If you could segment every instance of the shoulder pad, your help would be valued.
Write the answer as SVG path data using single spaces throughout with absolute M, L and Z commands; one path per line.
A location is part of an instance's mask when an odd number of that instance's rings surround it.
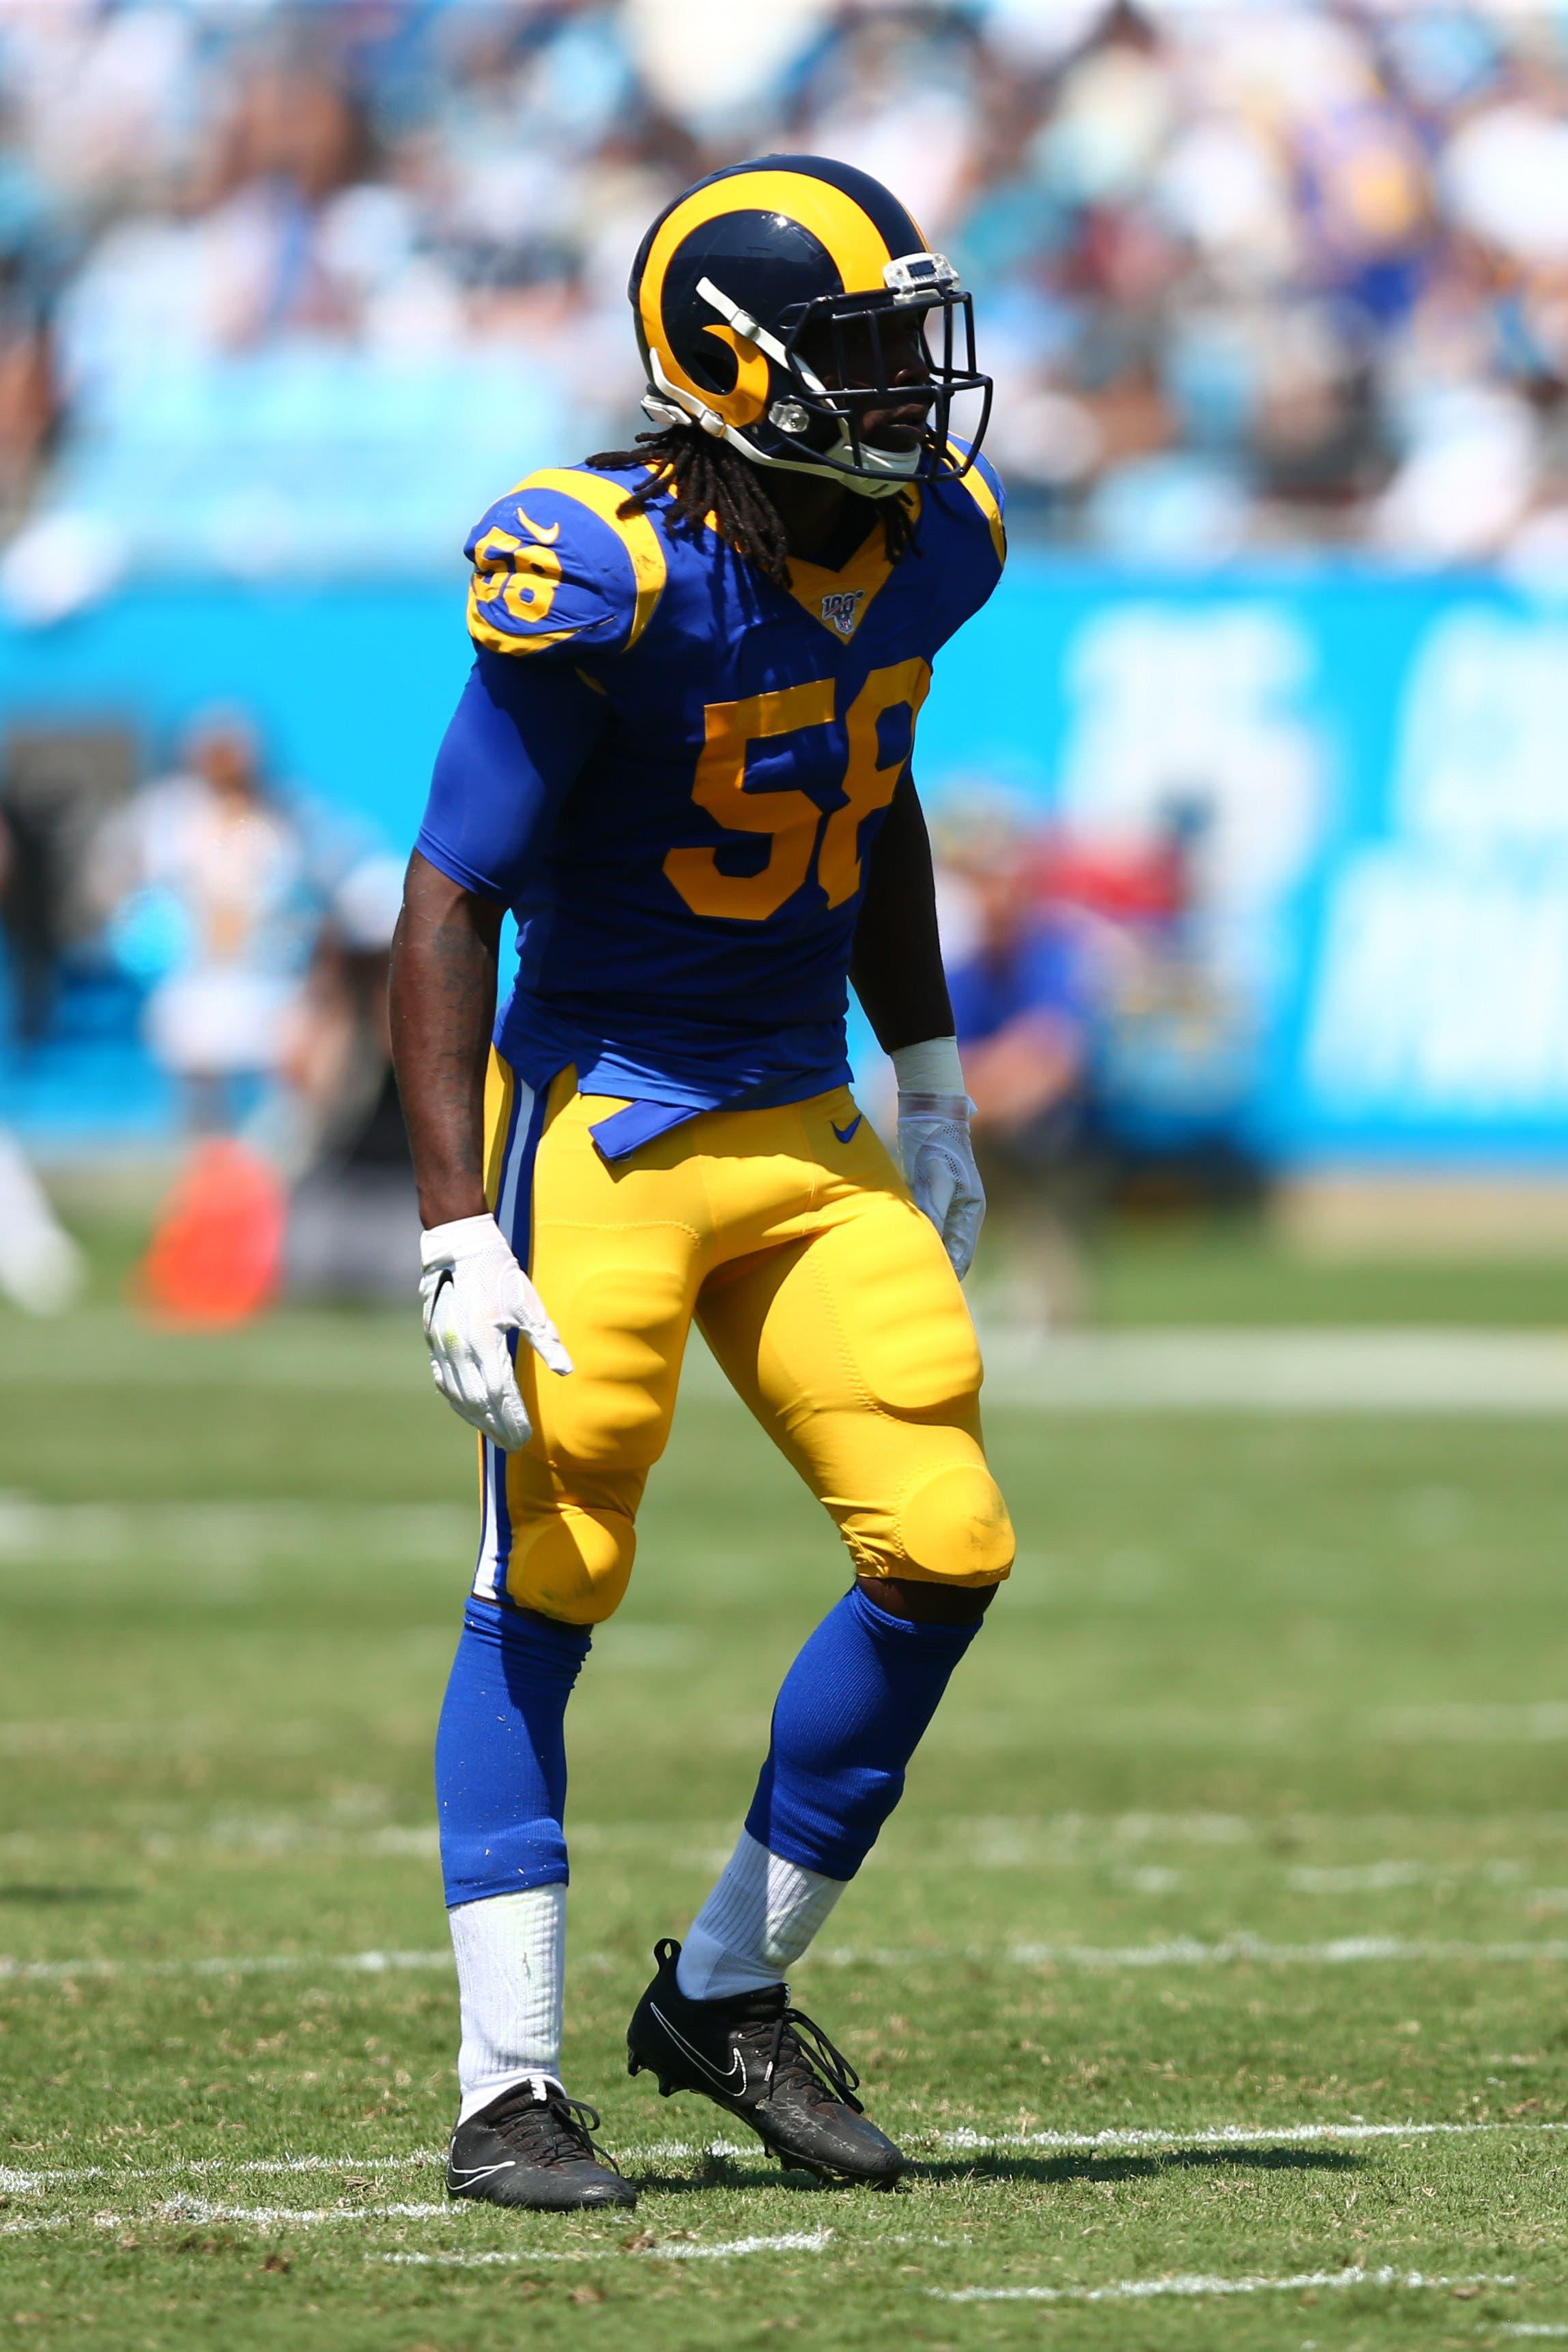
M 977 453 L 969 468 L 954 487 L 961 496 L 965 494 L 986 520 L 998 565 L 1005 564 L 1007 551 L 1005 525 L 1005 491 L 999 476 L 985 455 Z M 969 444 L 956 438 L 947 445 L 958 455 L 968 455 Z
M 492 506 L 470 536 L 465 550 L 474 568 L 468 597 L 468 633 L 480 646 L 494 652 L 519 656 L 568 652 L 573 656 L 622 653 L 637 643 L 659 602 L 666 576 L 665 554 L 657 531 L 645 514 L 620 515 L 631 485 L 613 477 L 575 467 L 542 469 L 526 478 Z

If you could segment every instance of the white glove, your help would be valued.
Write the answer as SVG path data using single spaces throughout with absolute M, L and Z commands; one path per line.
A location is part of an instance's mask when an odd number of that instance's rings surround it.
M 985 1195 L 975 1160 L 969 1128 L 970 1103 L 965 1094 L 901 1094 L 898 1098 L 897 1133 L 900 1161 L 915 1203 L 937 1229 L 956 1274 L 961 1280 L 970 1268 L 985 1212 Z
M 507 1453 L 521 1449 L 531 1436 L 531 1424 L 518 1388 L 506 1333 L 517 1329 L 556 1374 L 569 1374 L 573 1364 L 550 1318 L 490 1213 L 449 1222 L 422 1233 L 420 1291 L 423 1326 L 434 1383 L 455 1412 Z

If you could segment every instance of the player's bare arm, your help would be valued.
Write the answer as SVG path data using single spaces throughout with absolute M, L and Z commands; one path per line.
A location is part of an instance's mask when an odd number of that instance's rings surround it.
M 392 1051 L 415 1169 L 422 1221 L 422 1307 L 434 1381 L 459 1415 L 509 1452 L 527 1443 L 532 1428 L 515 1378 L 507 1335 L 517 1330 L 558 1374 L 570 1370 L 570 1360 L 547 1311 L 489 1213 L 482 1175 L 484 1086 L 495 1004 L 501 908 L 454 882 L 415 851 L 411 862 L 393 948 L 391 980 Z
M 394 935 L 391 976 L 392 1036 L 399 1088 L 413 1153 L 422 1221 L 428 1227 L 487 1213 L 483 1182 L 484 1079 L 495 1011 L 502 908 L 454 882 L 415 851 L 407 872 L 402 911 Z

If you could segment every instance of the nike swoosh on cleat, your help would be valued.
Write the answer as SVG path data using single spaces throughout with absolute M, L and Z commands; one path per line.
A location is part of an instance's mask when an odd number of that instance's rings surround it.
M 744 2059 L 738 2051 L 733 2051 L 729 2070 L 722 2074 L 685 2039 L 654 2003 L 650 2002 L 650 2011 L 680 2048 L 722 2090 L 727 2092 L 745 2087 L 746 2073 Z
M 515 2160 L 507 2160 L 485 2168 L 460 2170 L 448 2164 L 446 2178 L 449 2188 L 459 2188 L 494 2176 L 504 2170 L 516 2168 Z
M 836 1123 L 831 1122 L 835 1136 L 841 1144 L 847 1144 L 852 1138 L 862 1121 L 863 1114 L 859 1114 L 841 1130 Z

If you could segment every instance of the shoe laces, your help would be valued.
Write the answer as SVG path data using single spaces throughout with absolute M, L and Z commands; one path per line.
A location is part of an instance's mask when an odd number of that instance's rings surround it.
M 550 2085 L 543 2096 L 530 2084 L 523 2084 L 515 2104 L 502 2105 L 486 2119 L 505 2143 L 533 2162 L 545 2166 L 558 2165 L 586 2156 L 612 2172 L 616 2168 L 591 2135 L 601 2127 L 601 2115 L 588 2104 L 570 2097 L 559 2086 Z
M 768 2031 L 763 2097 L 769 2100 L 779 2086 L 790 2085 L 804 2091 L 815 2105 L 843 2104 L 858 2114 L 864 2110 L 856 2095 L 861 2079 L 855 2069 L 816 2021 L 795 2007 L 780 2006 Z

